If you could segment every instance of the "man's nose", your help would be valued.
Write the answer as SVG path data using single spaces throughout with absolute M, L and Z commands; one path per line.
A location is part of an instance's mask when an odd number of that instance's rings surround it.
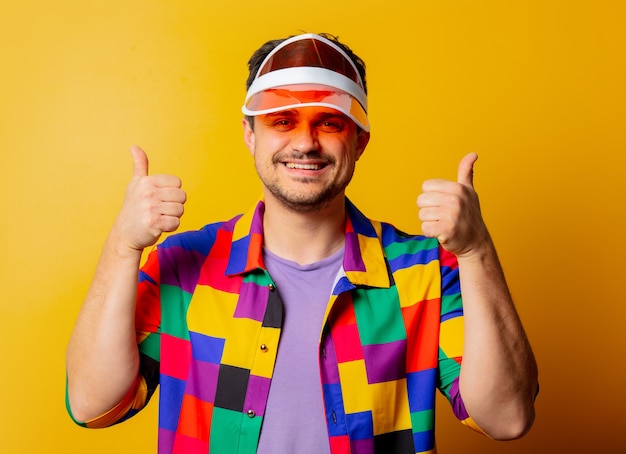
M 317 135 L 314 129 L 308 125 L 299 127 L 295 130 L 292 139 L 292 147 L 293 149 L 302 153 L 306 153 L 319 150 L 319 143 Z

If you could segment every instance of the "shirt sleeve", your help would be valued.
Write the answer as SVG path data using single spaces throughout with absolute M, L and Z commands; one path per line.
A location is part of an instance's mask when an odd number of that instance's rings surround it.
M 68 412 L 73 421 L 80 426 L 88 428 L 104 428 L 118 423 L 130 417 L 135 414 L 144 407 L 147 401 L 147 388 L 145 380 L 140 376 L 138 376 L 129 391 L 119 403 L 107 412 L 97 417 L 84 422 L 76 420 L 73 415 L 70 408 L 66 392 L 66 404 Z

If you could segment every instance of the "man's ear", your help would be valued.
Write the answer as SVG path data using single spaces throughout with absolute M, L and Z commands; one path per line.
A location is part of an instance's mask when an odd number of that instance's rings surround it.
M 251 154 L 254 155 L 255 145 L 255 134 L 253 129 L 248 119 L 244 118 L 242 121 L 243 131 L 244 137 L 244 141 Z
M 366 147 L 370 139 L 370 132 L 360 129 L 357 135 L 357 160 L 359 159 L 365 150 Z

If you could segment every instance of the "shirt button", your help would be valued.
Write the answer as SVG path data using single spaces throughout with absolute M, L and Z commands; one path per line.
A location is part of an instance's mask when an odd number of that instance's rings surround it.
M 256 415 L 255 414 L 254 410 L 251 409 L 247 411 L 247 413 L 248 417 L 252 418 Z
M 261 344 L 260 346 L 260 350 L 264 352 L 267 352 L 268 350 L 268 348 L 266 344 Z
M 271 283 L 268 286 L 268 287 L 270 291 L 274 291 L 275 289 L 275 285 Z

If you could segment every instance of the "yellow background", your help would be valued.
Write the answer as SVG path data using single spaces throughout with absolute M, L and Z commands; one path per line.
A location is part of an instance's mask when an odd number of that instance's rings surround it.
M 247 209 L 261 191 L 241 137 L 240 113 L 248 55 L 265 40 L 305 31 L 333 32 L 354 48 L 368 63 L 372 138 L 348 194 L 367 214 L 411 231 L 418 231 L 415 202 L 422 180 L 433 177 L 455 178 L 457 161 L 470 150 L 480 153 L 475 179 L 483 207 L 540 366 L 541 389 L 535 427 L 525 439 L 505 444 L 489 441 L 461 426 L 444 405 L 439 406 L 437 434 L 440 453 L 560 453 L 623 452 L 626 442 L 624 415 L 626 304 L 624 287 L 626 120 L 626 8 L 620 0 L 570 1 L 527 0 L 522 2 L 441 0 L 296 2 L 133 0 L 92 2 L 81 0 L 4 2 L 0 14 L 0 180 L 2 220 L 0 226 L 0 350 L 1 372 L 0 451 L 9 453 L 156 452 L 157 403 L 129 422 L 107 430 L 89 431 L 73 426 L 64 409 L 64 352 L 70 332 L 106 234 L 119 207 L 132 170 L 128 147 L 138 143 L 149 152 L 151 171 L 181 176 L 189 197 L 183 228 L 194 228 Z

